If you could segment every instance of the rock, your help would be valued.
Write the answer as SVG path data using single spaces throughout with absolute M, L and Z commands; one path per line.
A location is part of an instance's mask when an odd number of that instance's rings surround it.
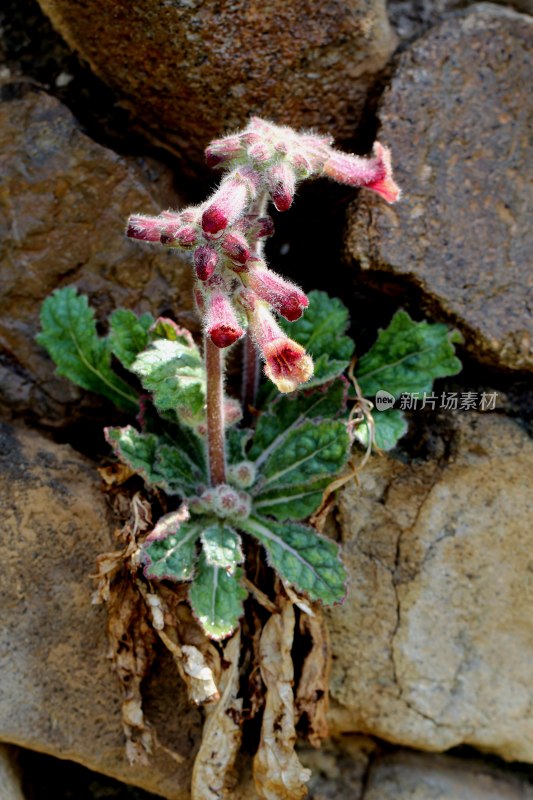
M 344 540 L 343 551 L 350 578 L 348 596 L 343 607 L 329 611 L 333 654 L 331 730 L 362 733 L 414 748 L 437 751 L 464 744 L 513 760 L 533 763 L 533 737 L 531 665 L 533 661 L 533 623 L 530 611 L 533 595 L 533 540 L 532 517 L 533 443 L 519 424 L 494 414 L 459 413 L 449 459 L 408 465 L 387 457 L 372 460 L 362 473 L 360 489 L 354 484 L 340 492 L 338 521 Z
M 0 797 L 4 800 L 25 800 L 21 785 L 20 775 L 16 761 L 16 755 L 12 748 L 0 744 Z
M 386 283 L 388 278 L 422 292 L 423 304 L 435 314 L 457 324 L 466 336 L 467 346 L 476 358 L 494 366 L 518 370 L 533 369 L 533 279 L 527 268 L 533 248 L 533 228 L 531 224 L 533 144 L 530 127 L 533 104 L 530 82 L 530 55 L 533 44 L 533 19 L 490 4 L 482 4 L 437 26 L 403 52 L 380 109 L 380 140 L 391 146 L 397 179 L 405 194 L 393 208 L 363 193 L 350 211 L 347 251 L 372 282 Z
M 372 766 L 362 800 L 531 800 L 533 796 L 533 788 L 512 775 L 481 762 L 440 756 L 425 756 L 418 754 L 401 752 L 392 756 L 385 756 L 376 761 Z
M 96 73 L 113 88 L 161 139 L 173 144 L 185 159 L 203 163 L 203 150 L 211 139 L 245 124 L 250 114 L 259 114 L 279 123 L 316 128 L 349 139 L 361 115 L 372 76 L 385 65 L 396 43 L 386 15 L 384 0 L 331 0 L 326 4 L 315 5 L 300 1 L 289 3 L 278 0 L 267 5 L 240 0 L 229 4 L 191 0 L 151 0 L 140 5 L 121 0 L 110 4 L 104 0 L 91 0 L 76 8 L 66 0 L 40 0 L 40 5 L 67 42 L 87 59 Z
M 74 283 L 89 295 L 101 321 L 120 304 L 136 310 L 169 311 L 188 323 L 192 301 L 190 295 L 190 268 L 185 259 L 161 248 L 143 247 L 123 236 L 126 220 L 131 211 L 154 213 L 176 201 L 169 187 L 169 173 L 149 162 L 142 163 L 119 156 L 89 139 L 80 129 L 69 111 L 52 97 L 28 91 L 25 95 L 0 104 L 0 173 L 3 179 L 0 194 L 0 371 L 2 379 L 1 404 L 5 413 L 32 414 L 42 423 L 61 424 L 77 410 L 82 392 L 54 374 L 54 365 L 33 339 L 39 327 L 39 309 L 46 296 L 57 287 Z
M 36 434 L 2 425 L 0 429 L 1 474 L 0 491 L 4 530 L 1 547 L 2 576 L 1 603 L 3 617 L 0 638 L 0 740 L 81 763 L 87 767 L 175 800 L 187 800 L 193 757 L 201 729 L 200 711 L 189 706 L 174 668 L 165 662 L 148 684 L 146 716 L 156 727 L 160 744 L 149 766 L 129 766 L 125 758 L 120 713 L 120 687 L 107 658 L 105 609 L 91 605 L 92 582 L 89 576 L 95 571 L 95 556 L 117 546 L 111 540 L 111 522 L 93 465 L 67 446 L 57 445 Z

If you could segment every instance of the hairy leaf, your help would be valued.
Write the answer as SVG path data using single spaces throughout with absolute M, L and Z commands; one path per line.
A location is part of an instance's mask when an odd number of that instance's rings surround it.
M 93 310 L 89 307 L 87 297 L 83 295 L 79 295 L 74 287 L 67 287 L 57 290 L 44 301 L 41 311 L 41 321 L 42 331 L 37 337 L 38 343 L 46 349 L 56 365 L 58 374 L 68 379 L 85 389 L 101 394 L 109 399 L 122 410 L 134 412 L 138 409 L 138 400 L 134 390 L 111 369 L 111 352 L 109 342 L 104 338 L 98 336 Z
M 193 612 L 209 637 L 216 639 L 223 639 L 230 635 L 237 626 L 243 611 L 242 604 L 247 595 L 247 591 L 241 584 L 242 570 L 238 567 L 233 574 L 229 574 L 226 570 L 216 565 L 209 565 L 206 558 L 203 554 L 199 562 L 199 570 L 189 590 L 189 598 Z
M 196 556 L 196 543 L 200 535 L 201 528 L 197 521 L 189 522 L 184 522 L 182 511 L 172 512 L 161 519 L 143 545 L 141 552 L 141 559 L 145 564 L 144 573 L 147 578 L 152 578 L 161 580 L 186 581 L 192 578 Z
M 236 566 L 242 562 L 244 558 L 241 546 L 241 541 L 239 535 L 231 528 L 225 525 L 220 524 L 211 526 L 204 529 L 201 536 L 202 546 L 207 563 L 212 566 L 218 566 L 232 573 L 235 571 Z
M 344 411 L 346 403 L 346 384 L 345 380 L 339 380 L 325 388 L 317 389 L 310 392 L 297 392 L 286 395 L 278 395 L 276 400 L 270 404 L 260 416 L 255 431 L 248 458 L 257 461 L 258 466 L 265 462 L 271 451 L 283 443 L 290 432 L 307 419 L 334 418 Z
M 105 437 L 119 459 L 126 464 L 135 472 L 141 475 L 148 484 L 155 485 L 161 485 L 162 479 L 156 470 L 155 464 L 157 455 L 158 443 L 158 437 L 153 434 L 147 434 L 139 433 L 133 426 L 129 425 L 124 427 L 109 427 L 104 429 Z
M 292 522 L 278 523 L 273 520 L 254 517 L 241 522 L 241 527 L 260 541 L 266 551 L 269 563 L 283 579 L 300 591 L 305 593 L 313 600 L 321 600 L 328 605 L 341 602 L 345 595 L 345 585 L 346 575 L 342 564 L 339 559 L 339 550 L 337 544 L 331 540 L 318 534 L 312 527 Z
M 185 495 L 189 489 L 195 491 L 199 483 L 205 483 L 206 479 L 205 471 L 200 469 L 196 463 L 189 457 L 183 447 L 165 444 L 160 441 L 157 448 L 157 455 L 155 465 L 155 469 L 164 481 L 167 493 L 172 494 Z
M 388 451 L 394 448 L 399 440 L 406 434 L 408 427 L 407 421 L 404 414 L 399 409 L 387 409 L 382 411 L 378 411 L 374 410 L 373 415 L 375 430 L 375 444 L 381 450 Z M 369 441 L 369 430 L 367 422 L 363 421 L 355 430 L 355 437 L 366 447 Z
M 246 452 L 247 445 L 253 434 L 252 430 L 248 428 L 233 428 L 226 430 L 226 436 L 227 458 L 229 464 L 235 464 L 247 459 Z
M 350 439 L 345 422 L 325 420 L 319 423 L 307 422 L 294 429 L 271 451 L 262 467 L 262 478 L 253 493 L 259 494 L 270 488 L 292 484 L 302 484 L 313 479 L 337 473 L 345 464 L 349 456 L 350 446 Z
M 190 417 L 202 413 L 205 401 L 205 371 L 200 353 L 194 343 L 185 343 L 179 338 L 173 341 L 165 339 L 157 339 L 144 351 L 137 356 L 131 368 L 140 378 L 145 389 L 152 392 L 155 404 L 162 411 L 184 409 Z
M 254 501 L 254 508 L 262 514 L 272 516 L 279 520 L 285 520 L 289 519 L 300 520 L 309 517 L 320 505 L 324 491 L 331 481 L 331 475 L 303 484 L 291 484 L 259 493 Z
M 133 311 L 126 309 L 117 309 L 111 315 L 109 321 L 110 326 L 109 341 L 112 352 L 126 368 L 130 368 L 139 353 L 143 351 L 148 345 L 150 340 L 148 331 L 154 321 L 151 314 L 145 313 L 138 317 Z
M 461 363 L 455 355 L 454 343 L 462 341 L 460 334 L 441 323 L 416 322 L 404 311 L 399 310 L 395 315 L 387 328 L 380 330 L 377 340 L 371 348 L 358 362 L 356 376 L 363 395 L 372 398 L 380 389 L 388 392 L 397 398 L 403 393 L 430 392 L 434 379 L 457 374 L 461 369 Z

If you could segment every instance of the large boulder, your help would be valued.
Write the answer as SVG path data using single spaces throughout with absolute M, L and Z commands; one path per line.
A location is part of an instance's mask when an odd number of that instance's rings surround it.
M 202 162 L 202 153 L 209 140 L 246 123 L 250 114 L 257 114 L 295 126 L 314 126 L 344 138 L 350 138 L 363 110 L 367 90 L 375 73 L 385 65 L 397 42 L 387 19 L 384 0 L 331 0 L 326 4 L 279 0 L 264 4 L 240 0 L 231 3 L 152 0 L 140 4 L 123 0 L 96 0 L 74 5 L 67 0 L 40 0 L 40 5 L 69 44 L 88 60 L 93 70 L 117 92 L 161 140 L 172 143 L 185 159 Z
M 533 495 L 533 442 L 518 424 L 494 414 L 459 413 L 449 455 L 436 462 L 406 463 L 387 457 L 371 461 L 362 474 L 360 487 L 353 485 L 341 491 L 338 518 L 350 583 L 345 606 L 328 612 L 334 658 L 331 684 L 333 729 L 362 732 L 414 748 L 439 751 L 463 744 L 495 753 L 508 760 L 533 761 L 533 721 L 530 710 L 533 699 L 533 623 L 530 611 L 533 594 Z
M 158 731 L 158 743 L 150 764 L 130 766 L 126 761 L 120 709 L 121 690 L 107 657 L 106 616 L 103 608 L 90 605 L 97 554 L 117 548 L 111 537 L 112 523 L 94 466 L 68 446 L 54 444 L 40 435 L 2 425 L 0 429 L 0 504 L 3 510 L 3 533 L 0 551 L 2 566 L 1 596 L 2 622 L 0 637 L 0 740 L 81 763 L 89 768 L 175 800 L 187 800 L 192 763 L 202 724 L 199 710 L 189 705 L 174 667 L 164 661 L 146 688 L 146 716 Z
M 403 52 L 379 110 L 380 139 L 391 147 L 397 178 L 404 193 L 400 202 L 392 208 L 364 192 L 350 210 L 347 254 L 366 273 L 366 279 L 377 284 L 397 284 L 422 297 L 423 305 L 435 314 L 448 319 L 463 331 L 471 354 L 489 364 L 516 370 L 533 369 L 533 284 L 528 266 L 533 248 L 532 204 L 533 142 L 531 135 L 533 96 L 530 90 L 533 18 L 490 4 L 482 4 L 451 18 L 430 31 Z
M 122 305 L 137 310 L 172 313 L 188 324 L 191 319 L 191 271 L 186 259 L 173 252 L 141 245 L 124 237 L 125 222 L 131 212 L 153 213 L 179 202 L 171 187 L 171 174 L 161 166 L 120 156 L 91 140 L 80 128 L 69 110 L 52 97 L 31 90 L 0 104 L 0 173 L 2 177 L 0 200 L 0 371 L 2 385 L 0 405 L 5 413 L 32 414 L 42 423 L 61 424 L 78 409 L 81 392 L 66 381 L 55 377 L 52 362 L 34 340 L 39 327 L 39 309 L 46 296 L 60 285 L 75 284 L 88 293 L 101 321 L 115 308 Z

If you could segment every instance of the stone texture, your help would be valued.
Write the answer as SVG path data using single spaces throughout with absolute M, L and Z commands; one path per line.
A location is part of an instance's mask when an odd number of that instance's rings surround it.
M 395 755 L 379 759 L 372 766 L 362 800 L 531 800 L 533 796 L 533 787 L 510 774 L 491 767 L 481 762 L 438 756 L 427 756 L 411 753 L 402 752 Z
M 0 797 L 4 800 L 25 800 L 21 785 L 21 780 L 14 750 L 8 746 L 0 744 Z
M 177 754 L 175 759 L 159 746 L 149 767 L 130 767 L 125 760 L 120 717 L 120 688 L 106 657 L 105 610 L 91 605 L 92 580 L 96 554 L 113 548 L 107 507 L 93 466 L 69 447 L 54 444 L 38 435 L 3 425 L 0 429 L 1 474 L 0 479 L 0 504 L 3 510 L 1 602 L 2 624 L 0 635 L 0 740 L 78 762 L 90 768 L 174 800 L 187 800 L 192 760 L 202 725 L 199 711 L 189 706 L 174 669 L 165 661 L 147 686 L 147 718 L 156 726 L 160 743 Z
M 185 259 L 163 249 L 145 247 L 126 239 L 123 233 L 127 216 L 134 211 L 152 213 L 177 201 L 170 187 L 169 173 L 152 163 L 123 158 L 89 139 L 80 129 L 69 111 L 55 99 L 34 91 L 0 104 L 0 312 L 0 372 L 2 387 L 0 402 L 4 412 L 33 413 L 42 423 L 61 424 L 77 409 L 82 392 L 54 374 L 53 364 L 33 339 L 39 327 L 39 307 L 47 295 L 57 287 L 74 283 L 88 293 L 101 320 L 114 308 L 123 305 L 137 310 L 170 311 L 186 322 L 190 322 L 190 268 Z
M 64 38 L 89 61 L 94 71 L 119 93 L 159 138 L 175 145 L 184 158 L 203 163 L 202 153 L 209 140 L 224 131 L 244 125 L 250 114 L 262 114 L 275 122 L 303 126 L 315 126 L 345 138 L 350 138 L 363 110 L 366 92 L 374 74 L 385 65 L 396 43 L 387 19 L 384 0 L 331 0 L 320 4 L 274 0 L 264 3 L 237 0 L 231 4 L 196 0 L 154 0 L 136 5 L 126 0 L 91 0 L 75 6 L 67 0 L 38 0 Z
M 433 28 L 401 55 L 394 77 L 381 103 L 379 138 L 392 149 L 397 178 L 404 191 L 403 200 L 392 208 L 364 193 L 350 211 L 347 251 L 372 282 L 386 283 L 387 278 L 418 289 L 431 312 L 458 325 L 465 334 L 467 345 L 475 357 L 496 366 L 520 370 L 533 368 L 533 273 L 528 267 L 533 249 L 532 188 L 533 141 L 532 132 L 533 96 L 530 90 L 533 19 L 490 4 L 482 4 Z
M 387 741 L 425 750 L 444 750 L 464 743 L 510 760 L 533 762 L 533 623 L 530 611 L 533 600 L 533 537 L 532 520 L 533 443 L 519 425 L 496 414 L 459 413 L 448 459 L 407 465 L 388 457 L 373 460 L 362 473 L 360 490 L 354 484 L 341 492 L 338 520 L 344 541 L 343 553 L 351 578 L 345 606 L 329 612 L 334 660 L 331 684 L 333 729 L 369 733 Z

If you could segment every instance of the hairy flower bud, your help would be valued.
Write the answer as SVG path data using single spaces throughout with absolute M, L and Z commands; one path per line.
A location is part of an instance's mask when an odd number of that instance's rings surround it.
M 228 468 L 228 477 L 231 482 L 232 483 L 239 488 L 246 489 L 254 484 L 256 477 L 256 468 L 254 463 L 249 461 L 243 461 Z
M 160 217 L 153 217 L 141 215 L 133 215 L 129 217 L 126 232 L 127 237 L 148 242 L 160 242 L 161 234 L 163 223 Z
M 212 276 L 216 268 L 218 256 L 215 250 L 208 245 L 202 245 L 194 251 L 194 261 L 196 273 L 198 277 L 201 281 L 206 281 Z
M 289 209 L 292 203 L 295 189 L 296 177 L 293 169 L 286 162 L 282 162 L 270 168 L 267 175 L 267 183 L 271 198 L 275 206 L 278 211 L 285 211 Z
M 210 203 L 202 215 L 202 226 L 204 233 L 215 236 L 238 219 L 244 211 L 248 202 L 255 197 L 256 189 L 260 181 L 260 177 L 253 169 L 245 168 L 231 172 L 221 183 L 219 188 L 213 196 Z
M 250 329 L 257 345 L 265 362 L 264 373 L 277 387 L 281 393 L 292 392 L 312 377 L 314 369 L 312 359 L 301 345 L 287 337 L 265 305 L 258 302 L 250 316 Z
M 388 203 L 395 203 L 400 198 L 400 189 L 394 181 L 392 175 L 391 157 L 389 149 L 376 142 L 374 146 L 374 158 L 366 158 L 331 150 L 328 159 L 324 165 L 323 174 L 335 180 L 340 183 L 367 188 L 381 195 Z
M 261 261 L 260 264 L 249 271 L 247 278 L 247 285 L 263 300 L 289 321 L 295 321 L 301 317 L 304 309 L 308 306 L 309 302 L 307 297 L 299 288 L 267 268 Z
M 209 167 L 214 167 L 226 165 L 234 159 L 244 154 L 243 143 L 242 138 L 234 134 L 224 138 L 212 141 L 205 151 L 206 162 Z
M 217 347 L 222 348 L 228 347 L 237 341 L 245 333 L 240 325 L 230 300 L 220 287 L 216 287 L 208 293 L 206 300 L 206 331 L 211 340 Z
M 228 232 L 223 235 L 220 246 L 225 255 L 237 266 L 244 266 L 250 255 L 250 251 L 247 240 L 241 233 L 235 232 Z

